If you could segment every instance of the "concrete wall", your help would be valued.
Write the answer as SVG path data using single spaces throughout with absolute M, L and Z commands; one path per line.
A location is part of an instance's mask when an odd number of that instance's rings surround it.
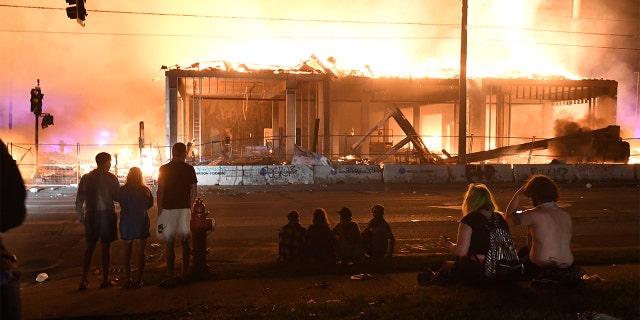
M 343 183 L 348 184 L 371 183 L 423 183 L 427 184 L 450 183 L 492 183 L 511 182 L 522 183 L 534 174 L 546 174 L 559 183 L 610 182 L 622 182 L 629 183 L 640 182 L 640 165 L 611 164 L 541 165 L 507 165 L 497 164 L 475 165 L 410 165 L 388 164 L 383 167 L 360 165 L 320 166 L 296 165 L 244 166 L 195 166 L 199 185 L 275 185 L 298 184 L 334 184 Z

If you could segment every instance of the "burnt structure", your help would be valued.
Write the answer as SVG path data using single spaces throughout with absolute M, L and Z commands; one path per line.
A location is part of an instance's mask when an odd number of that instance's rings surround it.
M 415 79 L 367 77 L 361 74 L 341 74 L 313 59 L 294 68 L 251 68 L 245 65 L 233 67 L 226 63 L 203 69 L 175 69 L 166 71 L 166 142 L 168 146 L 178 141 L 191 142 L 195 151 L 193 157 L 196 162 L 210 163 L 221 158 L 241 162 L 251 158 L 270 157 L 274 163 L 289 163 L 294 152 L 294 144 L 334 160 L 350 155 L 359 158 L 374 159 L 389 152 L 396 142 L 406 137 L 399 134 L 406 130 L 390 119 L 381 124 L 373 133 L 366 132 L 395 107 L 400 109 L 417 134 L 423 138 L 437 137 L 436 150 L 444 149 L 439 156 L 458 153 L 459 82 L 457 78 L 441 79 L 431 78 Z M 615 124 L 617 82 L 611 80 L 515 79 L 484 78 L 467 80 L 467 121 L 466 152 L 471 153 L 551 138 L 572 133 L 553 134 L 557 120 L 577 123 L 577 130 L 589 131 Z M 413 153 L 415 142 L 398 149 L 386 162 L 420 163 Z M 355 151 L 352 147 L 359 140 L 363 140 Z

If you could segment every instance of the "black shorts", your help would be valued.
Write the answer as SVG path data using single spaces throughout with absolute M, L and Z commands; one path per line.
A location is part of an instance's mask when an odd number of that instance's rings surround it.
M 85 216 L 85 236 L 87 242 L 96 242 L 99 240 L 103 242 L 112 242 L 117 240 L 117 216 L 114 210 L 107 210 L 105 211 L 99 211 L 87 212 Z

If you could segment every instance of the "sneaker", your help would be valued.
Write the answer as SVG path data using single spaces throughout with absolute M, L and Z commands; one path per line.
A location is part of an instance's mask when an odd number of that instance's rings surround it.
M 417 274 L 417 282 L 422 286 L 427 286 L 433 283 L 433 281 L 435 278 L 436 274 L 431 269 L 427 268 L 424 272 L 421 272 Z

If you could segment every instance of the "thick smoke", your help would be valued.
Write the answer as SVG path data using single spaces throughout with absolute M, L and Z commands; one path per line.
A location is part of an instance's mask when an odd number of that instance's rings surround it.
M 40 131 L 40 143 L 58 145 L 61 141 L 72 144 L 137 143 L 138 121 L 145 121 L 146 142 L 161 145 L 165 144 L 165 84 L 161 65 L 187 65 L 200 61 L 223 60 L 257 63 L 294 65 L 314 54 L 323 59 L 334 56 L 339 65 L 357 68 L 369 65 L 374 74 L 396 70 L 401 74 L 415 75 L 407 69 L 416 66 L 426 69 L 448 68 L 453 71 L 459 66 L 460 2 L 444 0 L 429 1 L 408 0 L 399 5 L 393 1 L 325 1 L 255 0 L 231 1 L 145 2 L 118 0 L 87 2 L 89 14 L 84 28 L 66 17 L 64 0 L 28 0 L 20 1 L 0 0 L 0 38 L 0 60 L 4 62 L 0 80 L 0 135 L 5 141 L 32 142 L 34 135 L 34 115 L 29 111 L 28 92 L 40 78 L 44 95 L 44 112 L 54 114 L 55 125 Z M 637 121 L 634 117 L 636 78 L 634 73 L 640 70 L 640 43 L 636 40 L 640 14 L 636 0 L 610 1 L 583 1 L 578 22 L 572 24 L 571 10 L 566 1 L 532 0 L 484 0 L 469 2 L 469 72 L 531 66 L 541 67 L 542 62 L 554 61 L 583 77 L 618 80 L 618 120 L 629 135 Z M 573 29 L 582 36 L 572 38 L 566 31 Z M 124 12 L 157 13 L 161 15 L 129 14 Z M 560 30 L 564 32 L 541 32 L 536 29 Z M 576 58 L 575 69 L 566 62 Z M 536 60 L 525 58 L 534 51 Z

